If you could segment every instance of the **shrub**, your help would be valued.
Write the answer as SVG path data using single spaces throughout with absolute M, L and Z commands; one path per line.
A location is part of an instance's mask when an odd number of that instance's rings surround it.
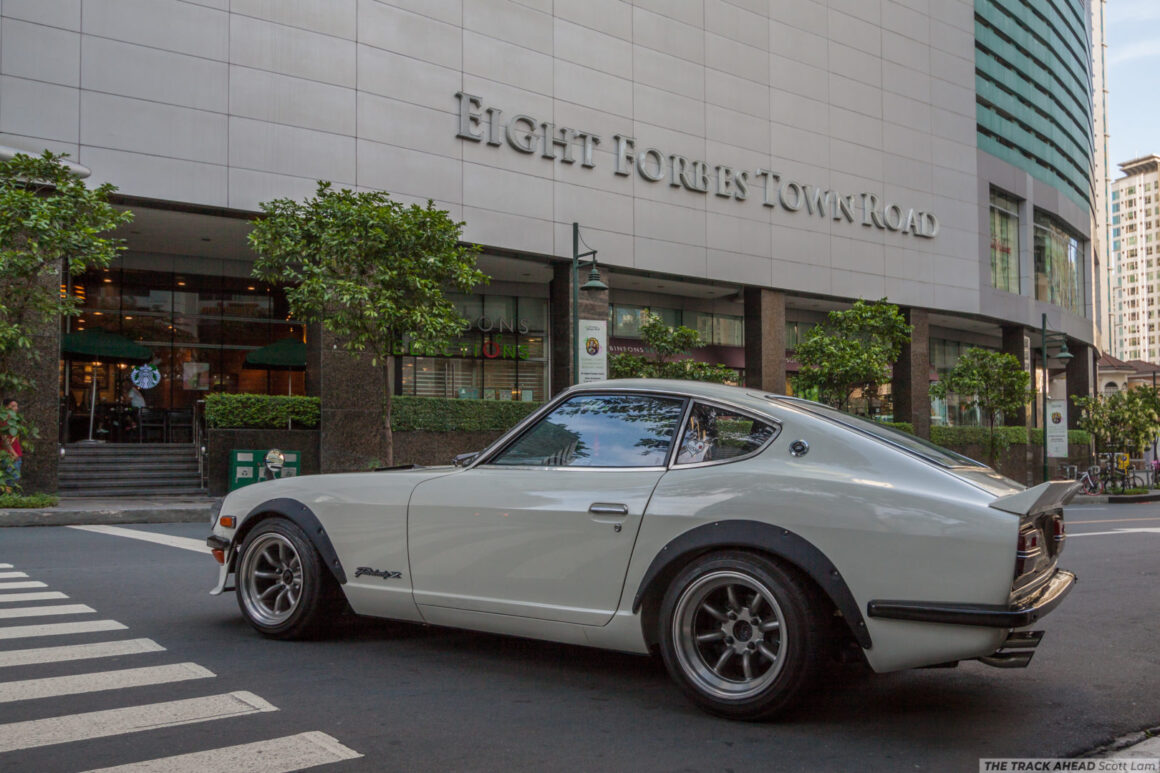
M 205 413 L 207 426 L 213 428 L 286 428 L 290 422 L 301 428 L 317 427 L 320 420 L 320 398 L 303 396 L 247 394 L 212 394 L 206 397 Z
M 908 422 L 877 421 L 882 425 L 914 435 L 913 423 Z
M 396 396 L 393 401 L 392 429 L 396 431 L 431 431 L 442 432 L 465 431 L 493 431 L 509 429 L 525 417 L 539 408 L 541 404 L 531 402 Z
M 58 502 L 58 498 L 54 495 L 43 493 L 39 493 L 28 495 L 23 495 L 16 493 L 1 493 L 0 498 L 0 509 L 21 509 L 54 507 Z
M 1090 445 L 1092 437 L 1088 431 L 1072 429 L 1068 431 L 1068 444 Z M 1030 428 L 1028 431 L 1028 442 L 1033 445 L 1043 445 L 1043 432 L 1042 428 Z

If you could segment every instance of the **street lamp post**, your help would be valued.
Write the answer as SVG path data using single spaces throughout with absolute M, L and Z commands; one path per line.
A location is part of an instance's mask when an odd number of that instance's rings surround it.
M 1066 362 L 1073 358 L 1067 347 L 1066 335 L 1061 333 L 1047 334 L 1047 314 L 1043 312 L 1041 326 L 1041 356 L 1044 372 L 1042 391 L 1043 460 L 1042 464 L 1043 479 L 1046 483 L 1048 477 L 1047 428 L 1048 422 L 1048 385 L 1050 378 L 1047 349 L 1049 341 L 1061 343 L 1061 349 L 1056 358 Z
M 573 234 L 573 249 L 571 271 L 573 336 L 572 334 L 573 361 L 572 384 L 579 383 L 580 344 L 579 339 L 579 290 L 591 291 L 607 290 L 608 286 L 601 281 L 596 259 L 597 250 L 593 249 L 580 253 L 580 246 L 581 241 L 578 222 L 573 222 L 572 226 Z M 592 256 L 591 267 L 588 280 L 581 288 L 579 284 L 579 270 L 581 258 Z

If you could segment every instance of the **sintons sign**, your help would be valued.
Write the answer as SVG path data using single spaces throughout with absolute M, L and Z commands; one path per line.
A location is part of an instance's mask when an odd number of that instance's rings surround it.
M 760 199 L 763 205 L 853 223 L 857 220 L 864 226 L 924 238 L 934 238 L 939 232 L 939 220 L 933 213 L 886 201 L 874 193 L 845 194 L 785 177 L 774 170 L 761 168 L 749 170 L 668 153 L 654 147 L 641 147 L 633 137 L 615 133 L 612 137 L 613 173 L 622 176 L 638 175 L 643 180 L 706 195 L 711 192 L 717 196 L 744 202 L 751 197 Z M 482 97 L 458 91 L 458 138 L 498 146 L 506 145 L 518 152 L 588 168 L 596 167 L 595 147 L 603 143 L 598 133 L 561 126 L 522 113 L 507 118 L 501 109 L 485 105 Z

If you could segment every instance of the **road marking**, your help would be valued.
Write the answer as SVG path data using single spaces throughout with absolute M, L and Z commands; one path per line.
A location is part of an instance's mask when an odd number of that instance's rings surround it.
M 79 604 L 57 605 L 0 609 L 0 619 L 23 617 L 28 617 L 94 613 L 97 611 L 87 605 Z
M 210 549 L 203 540 L 135 530 L 116 526 L 98 525 L 73 525 L 68 528 L 134 539 L 189 550 L 200 553 L 211 553 Z
M 20 666 L 119 656 L 152 652 L 165 651 L 165 648 L 150 639 L 140 638 L 120 641 L 17 650 L 0 651 L 0 668 L 12 666 Z
M 37 625 L 0 627 L 0 640 L 33 637 L 63 635 L 116 630 L 126 630 L 127 626 L 112 620 L 94 620 L 96 621 L 75 622 Z
M 308 732 L 292 736 L 181 755 L 91 771 L 87 773 L 208 773 L 214 771 L 245 771 L 249 773 L 286 773 L 326 764 L 363 757 L 334 738 L 322 732 Z
M 1070 532 L 1066 535 L 1068 539 L 1081 536 L 1118 535 L 1140 533 L 1149 533 L 1160 534 L 1160 527 L 1154 528 L 1126 528 L 1100 532 L 1078 532 L 1074 533 Z
M 7 571 L 3 572 L 0 572 L 0 579 L 6 579 L 27 578 L 28 576 L 26 573 L 18 571 Z
M 37 581 L 27 581 L 25 582 L 0 582 L 0 591 L 15 590 L 33 588 L 42 588 L 47 587 L 45 583 Z
M 1066 523 L 1068 526 L 1080 524 L 1093 524 L 1108 523 L 1127 522 L 1150 521 L 1159 521 L 1160 517 L 1140 517 L 1138 518 L 1127 518 L 1077 521 L 1068 519 Z
M 22 750 L 59 744 L 242 716 L 256 713 L 277 711 L 276 707 L 250 692 L 234 692 L 225 694 L 12 723 L 0 725 L 0 752 Z
M 197 664 L 187 662 L 169 665 L 116 670 L 55 677 L 31 679 L 0 683 L 0 703 L 64 696 L 186 681 L 214 677 L 212 672 Z
M 12 569 L 13 565 L 12 564 L 4 563 L 0 563 L 0 569 Z
M 46 600 L 65 599 L 69 598 L 65 593 L 50 591 L 44 592 L 10 593 L 0 594 L 0 602 L 39 601 Z

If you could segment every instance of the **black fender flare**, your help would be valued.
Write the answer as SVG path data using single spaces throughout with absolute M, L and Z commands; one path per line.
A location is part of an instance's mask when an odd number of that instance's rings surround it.
M 833 564 L 818 548 L 802 537 L 784 528 L 753 520 L 729 520 L 702 525 L 685 532 L 670 541 L 654 558 L 643 576 L 633 602 L 632 611 L 638 614 L 646 596 L 660 578 L 670 578 L 690 559 L 716 549 L 738 548 L 754 550 L 780 558 L 807 574 L 829 598 L 842 614 L 854 638 L 863 649 L 871 649 L 872 641 L 860 608 L 844 579 Z
M 266 518 L 254 518 L 261 514 L 271 514 L 283 517 L 297 525 L 307 536 L 318 552 L 324 564 L 340 584 L 347 584 L 347 577 L 331 541 L 320 521 L 310 508 L 294 499 L 286 498 L 280 498 L 267 501 L 253 508 L 242 521 L 242 526 L 234 537 L 234 543 L 238 550 L 251 529 Z

